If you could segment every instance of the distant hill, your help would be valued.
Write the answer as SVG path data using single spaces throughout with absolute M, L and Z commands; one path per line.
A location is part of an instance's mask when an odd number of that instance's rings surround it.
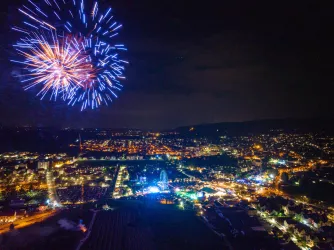
M 286 119 L 274 119 L 260 120 L 240 122 L 228 122 L 187 126 L 179 127 L 175 129 L 179 133 L 187 135 L 196 135 L 214 136 L 227 134 L 234 135 L 239 135 L 253 133 L 267 133 L 269 132 L 274 133 L 279 131 L 277 130 L 282 130 L 286 132 L 316 132 L 328 134 L 334 134 L 334 118 L 303 119 L 294 119 L 288 118 Z

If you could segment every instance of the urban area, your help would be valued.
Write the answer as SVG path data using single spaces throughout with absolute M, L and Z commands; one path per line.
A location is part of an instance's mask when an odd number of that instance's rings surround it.
M 271 130 L 260 133 L 227 134 L 216 129 L 209 135 L 201 135 L 194 126 L 181 131 L 175 130 L 158 132 L 135 130 L 83 129 L 64 129 L 51 135 L 46 129 L 23 127 L 14 129 L 10 132 L 27 139 L 25 144 L 33 143 L 32 134 L 49 136 L 60 145 L 56 151 L 40 145 L 35 150 L 19 145 L 26 150 L 7 151 L 0 153 L 0 249 L 220 249 L 334 249 L 334 230 L 334 137 L 323 133 Z

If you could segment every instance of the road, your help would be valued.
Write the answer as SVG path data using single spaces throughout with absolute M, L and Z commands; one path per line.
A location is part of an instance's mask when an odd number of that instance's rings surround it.
M 108 192 L 110 194 L 111 198 L 114 198 L 114 192 L 116 187 L 117 181 L 119 174 L 120 170 L 120 166 L 118 165 L 115 171 L 115 174 L 114 179 L 113 179 L 109 189 Z
M 57 194 L 56 187 L 52 172 L 49 170 L 47 170 L 46 175 L 47 184 L 48 188 L 48 195 L 50 203 L 53 205 L 59 206 L 61 204 L 59 198 Z
M 36 214 L 23 219 L 18 220 L 14 222 L 14 228 L 17 229 L 29 226 L 35 223 L 40 222 L 56 214 L 57 212 L 54 210 L 46 212 Z M 10 224 L 9 222 L 9 224 L 1 225 L 0 226 L 0 234 L 6 233 L 9 232 Z
M 76 249 L 76 250 L 80 250 L 80 249 L 82 246 L 90 236 L 91 232 L 92 232 L 92 228 L 94 224 L 96 217 L 97 212 L 100 212 L 96 210 L 93 211 L 93 216 L 91 221 L 87 232 L 86 233 L 85 237 L 82 239 L 80 241 Z

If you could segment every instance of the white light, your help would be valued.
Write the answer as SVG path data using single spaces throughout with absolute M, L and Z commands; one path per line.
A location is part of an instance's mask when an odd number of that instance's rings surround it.
M 149 186 L 148 191 L 151 193 L 158 193 L 160 191 L 158 187 L 154 186 L 150 187 Z
M 203 192 L 198 192 L 197 195 L 197 197 L 201 198 L 202 196 L 203 198 Z

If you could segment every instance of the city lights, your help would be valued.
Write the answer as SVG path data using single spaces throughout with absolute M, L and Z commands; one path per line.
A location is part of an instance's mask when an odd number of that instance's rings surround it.
M 166 133 L 142 132 L 138 130 L 121 132 L 99 130 L 96 139 L 74 139 L 69 148 L 81 150 L 77 158 L 64 154 L 42 154 L 30 152 L 9 152 L 0 154 L 0 158 L 4 166 L 0 167 L 0 171 L 6 175 L 0 181 L 0 199 L 6 199 L 5 190 L 9 188 L 23 198 L 10 201 L 11 206 L 28 206 L 33 203 L 39 207 L 28 216 L 45 219 L 64 209 L 93 204 L 97 205 L 102 200 L 109 199 L 139 202 L 156 203 L 162 206 L 169 206 L 181 212 L 192 211 L 218 235 L 222 235 L 233 244 L 235 238 L 244 237 L 245 231 L 239 225 L 241 219 L 247 228 L 261 231 L 266 230 L 275 239 L 285 242 L 291 242 L 301 249 L 309 248 L 318 245 L 316 236 L 329 228 L 334 221 L 330 208 L 325 202 L 312 199 L 309 195 L 295 195 L 285 188 L 302 188 L 306 180 L 315 189 L 319 183 L 334 185 L 329 178 L 331 171 L 328 161 L 307 157 L 301 152 L 289 149 L 290 141 L 301 144 L 310 137 L 283 135 L 277 136 L 274 141 L 271 136 L 255 136 L 225 137 L 214 143 L 207 138 L 186 138 Z M 24 221 L 24 216 L 11 214 L 0 219 L 0 231 L 2 224 Z M 110 211 L 114 209 L 104 201 L 101 210 Z M 231 231 L 227 232 L 216 226 L 217 220 Z M 85 233 L 89 232 L 89 228 L 79 227 L 81 232 Z M 256 147 L 254 141 L 259 141 L 260 148 Z M 103 157 L 96 156 L 103 151 Z M 325 245 L 329 240 L 322 240 Z

